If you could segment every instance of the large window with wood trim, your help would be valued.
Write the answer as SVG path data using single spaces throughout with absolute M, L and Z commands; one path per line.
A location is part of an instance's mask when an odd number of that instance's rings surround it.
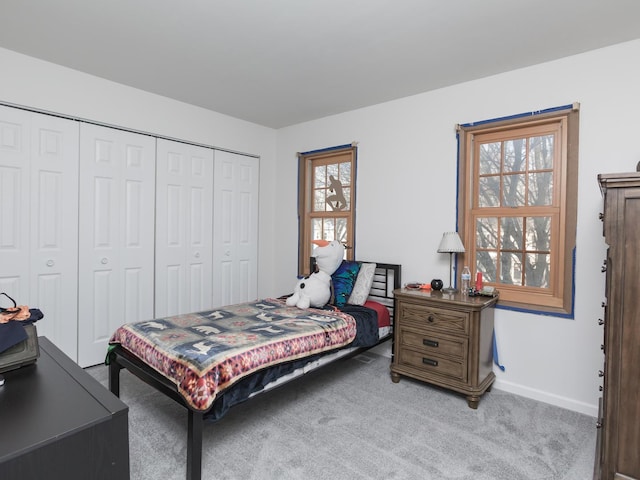
M 466 249 L 464 256 L 458 259 L 458 269 L 467 264 L 474 272 L 482 272 L 484 283 L 495 287 L 500 293 L 499 305 L 565 316 L 573 316 L 573 280 L 577 209 L 578 134 L 578 105 L 570 106 L 499 120 L 460 126 L 458 136 L 460 145 L 459 166 L 459 231 Z
M 299 272 L 304 275 L 309 274 L 309 260 L 313 249 L 312 240 L 338 240 L 347 246 L 346 258 L 353 261 L 355 242 L 355 200 L 356 146 L 349 145 L 299 154 Z

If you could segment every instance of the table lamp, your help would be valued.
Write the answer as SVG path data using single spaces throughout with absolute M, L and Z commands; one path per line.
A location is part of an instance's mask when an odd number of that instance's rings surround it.
M 452 259 L 453 253 L 462 253 L 466 251 L 457 232 L 445 232 L 443 236 L 437 251 L 440 253 L 450 253 L 450 278 L 449 287 L 443 289 L 442 293 L 456 293 L 458 290 L 452 286 Z

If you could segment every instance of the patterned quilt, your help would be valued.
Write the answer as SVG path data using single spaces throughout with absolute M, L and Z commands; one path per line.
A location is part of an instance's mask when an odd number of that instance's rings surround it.
M 174 383 L 181 394 L 190 406 L 197 410 L 205 411 L 209 409 L 221 391 L 255 371 L 274 365 L 342 347 L 351 343 L 356 336 L 356 321 L 352 316 L 338 311 L 289 307 L 281 299 L 265 299 L 258 301 L 224 307 L 220 309 L 122 325 L 111 338 L 109 343 L 121 345 Z

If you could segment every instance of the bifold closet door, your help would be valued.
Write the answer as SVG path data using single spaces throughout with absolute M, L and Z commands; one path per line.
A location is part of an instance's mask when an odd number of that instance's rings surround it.
M 79 269 L 79 364 L 84 367 L 104 362 L 108 341 L 112 333 L 123 323 L 153 318 L 154 276 L 155 138 L 152 137 L 89 124 L 82 124 L 80 140 L 80 198 Z
M 212 222 L 213 194 L 213 149 L 206 148 L 158 138 L 157 149 L 156 234 L 156 285 L 155 312 L 157 318 L 204 310 L 212 307 Z
M 257 296 L 258 219 L 259 195 L 259 158 L 217 150 L 215 154 L 214 187 L 214 258 L 213 303 L 215 307 L 255 300 Z
M 46 316 L 37 323 L 38 334 L 46 336 L 72 359 L 77 359 L 77 321 L 78 171 L 78 144 L 79 122 L 9 107 L 0 106 L 0 291 L 10 294 L 18 303 L 40 308 Z M 1 305 L 6 305 L 4 297 Z

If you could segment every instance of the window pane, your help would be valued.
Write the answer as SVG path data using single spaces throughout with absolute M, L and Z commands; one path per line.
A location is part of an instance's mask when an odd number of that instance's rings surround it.
M 351 208 L 350 205 L 350 191 L 351 191 L 350 187 L 344 187 L 343 190 L 345 210 L 349 210 Z
M 537 206 L 552 205 L 553 179 L 553 172 L 539 172 L 529 174 L 529 180 L 528 203 L 529 206 Z
M 524 205 L 525 183 L 525 175 L 521 174 L 512 175 L 505 175 L 503 178 L 502 206 L 509 207 L 518 207 Z
M 339 177 L 339 169 L 338 164 L 331 164 L 326 166 L 327 168 L 327 177 L 332 176 L 336 178 L 337 180 Z
M 500 176 L 491 176 L 489 177 L 479 177 L 478 202 L 479 207 L 499 207 L 500 185 Z
M 325 211 L 326 207 L 325 196 L 326 189 L 320 189 L 318 190 L 314 190 L 314 201 L 313 210 L 314 212 Z
M 515 285 L 522 286 L 522 255 L 518 253 L 509 253 L 503 252 L 500 257 L 500 282 L 509 285 Z
M 476 272 L 483 272 L 483 282 L 496 282 L 497 261 L 498 255 L 496 251 L 478 251 L 476 255 Z
M 481 144 L 479 148 L 480 152 L 479 174 L 482 175 L 499 173 L 501 169 L 501 142 L 497 142 L 493 143 L 489 143 Z
M 322 220 L 320 219 L 315 218 L 311 220 L 311 238 L 312 240 L 316 240 L 323 239 L 322 228 Z
M 351 183 L 351 163 L 344 162 L 339 164 L 339 177 L 343 185 L 350 185 Z
M 326 187 L 326 167 L 323 165 L 314 167 L 314 188 L 321 188 Z
M 550 252 L 551 228 L 551 217 L 527 217 L 526 222 L 526 251 Z
M 550 254 L 526 254 L 525 279 L 525 286 L 543 288 L 549 288 L 550 264 Z
M 526 148 L 526 138 L 521 138 L 523 139 L 508 140 L 504 142 L 504 172 L 520 172 L 525 170 Z
M 550 134 L 551 135 L 537 136 L 529 138 L 530 144 L 529 167 L 530 170 L 536 170 L 549 169 L 553 168 L 554 135 Z
M 347 229 L 348 223 L 347 219 L 343 218 L 337 218 L 336 221 L 336 240 L 338 240 L 344 244 L 348 244 L 349 239 L 347 234 L 349 230 Z
M 326 240 L 331 241 L 335 239 L 335 219 L 331 218 L 324 218 L 322 222 L 323 224 L 323 239 Z
M 476 222 L 476 246 L 480 249 L 498 249 L 498 219 L 495 217 L 488 217 L 486 218 L 479 218 Z
M 501 242 L 500 250 L 519 251 L 524 250 L 523 239 L 523 219 L 520 217 L 503 217 L 501 220 Z

